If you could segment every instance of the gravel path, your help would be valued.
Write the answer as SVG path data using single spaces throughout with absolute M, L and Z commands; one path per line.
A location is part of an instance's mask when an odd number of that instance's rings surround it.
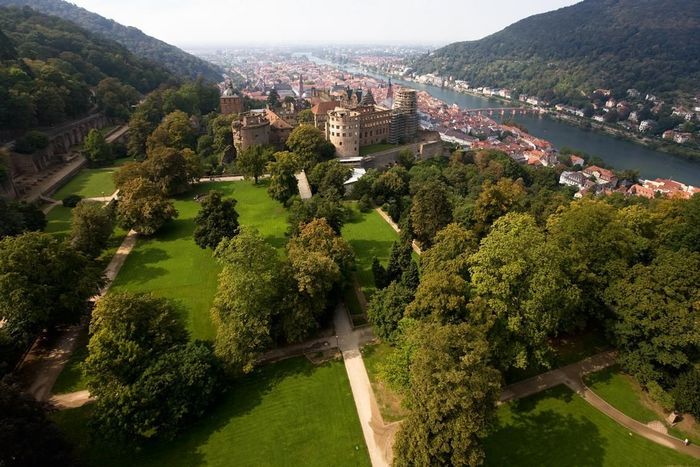
M 383 427 L 384 425 L 370 382 L 362 356 L 357 335 L 353 330 L 349 317 L 342 303 L 336 308 L 334 321 L 338 342 L 338 346 L 342 353 L 347 373 L 369 455 L 373 467 L 390 467 L 390 453 L 386 452 L 386 443 L 382 443 L 380 437 L 375 431 L 375 426 Z
M 599 354 L 583 360 L 577 363 L 560 368 L 511 385 L 504 388 L 500 400 L 502 402 L 523 398 L 562 384 L 573 390 L 592 406 L 632 432 L 649 440 L 696 458 L 700 458 L 700 447 L 693 445 L 686 446 L 682 440 L 656 430 L 627 416 L 612 406 L 587 387 L 583 380 L 583 376 L 610 366 L 615 363 L 616 353 L 611 351 Z
M 84 328 L 89 322 L 85 318 L 80 324 L 67 328 L 54 340 L 50 340 L 45 337 L 39 338 L 35 343 L 23 361 L 18 371 L 19 380 L 24 382 L 28 392 L 37 400 L 45 401 L 50 398 L 52 389 L 58 377 L 68 361 Z M 93 297 L 89 300 L 96 303 L 109 289 L 126 259 L 136 245 L 137 233 L 131 230 L 104 271 L 106 283 L 98 295 Z

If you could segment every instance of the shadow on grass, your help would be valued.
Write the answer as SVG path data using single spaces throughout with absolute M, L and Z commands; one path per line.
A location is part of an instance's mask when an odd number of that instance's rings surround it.
M 364 257 L 369 259 L 371 265 L 371 259 L 375 256 L 379 257 L 388 256 L 387 252 L 390 252 L 394 242 L 393 240 L 388 240 L 384 241 L 380 240 L 358 240 L 352 239 L 350 242 L 354 250 L 359 257 Z
M 594 386 L 598 384 L 609 384 L 612 380 L 616 373 L 620 371 L 620 367 L 618 365 L 614 365 L 614 366 L 603 369 L 602 370 L 587 374 L 585 377 L 585 381 L 588 386 Z
M 235 419 L 248 414 L 261 404 L 264 396 L 273 391 L 281 382 L 290 377 L 309 376 L 313 373 L 315 367 L 304 358 L 294 358 L 258 368 L 250 374 L 229 383 L 230 389 L 221 399 L 210 407 L 203 418 L 186 429 L 179 435 L 172 439 L 166 439 L 146 443 L 138 447 L 119 445 L 98 439 L 82 428 L 85 437 L 90 439 L 85 458 L 86 464 L 104 466 L 130 465 L 143 466 L 194 466 L 206 464 L 203 449 L 214 434 L 223 431 Z M 65 422 L 60 424 L 64 430 L 82 430 L 77 427 L 78 421 Z M 83 426 L 90 413 L 82 413 Z M 231 458 L 229 465 L 236 465 L 236 459 Z
M 600 433 L 598 427 L 592 422 L 586 419 L 548 409 L 533 413 L 541 397 L 530 397 L 512 404 L 510 408 L 512 416 L 508 422 L 498 428 L 486 440 L 487 465 L 528 465 L 547 466 L 578 465 L 595 466 L 604 464 L 607 441 Z M 574 394 L 569 391 L 564 392 L 548 393 L 550 397 L 554 395 L 566 403 L 570 402 Z
M 193 238 L 195 225 L 192 219 L 180 218 L 176 218 L 165 223 L 153 238 L 160 242 L 170 242 L 187 238 L 189 238 L 194 242 Z
M 284 250 L 288 240 L 286 236 L 281 236 L 283 237 L 273 235 L 269 235 L 265 237 L 265 241 L 269 244 L 273 246 L 277 250 Z
M 140 284 L 161 276 L 168 274 L 169 270 L 153 265 L 171 258 L 166 251 L 155 247 L 147 247 L 143 249 L 134 249 L 130 254 L 127 261 L 139 267 L 129 268 L 128 274 L 121 273 L 118 277 L 119 282 L 125 285 L 135 284 Z

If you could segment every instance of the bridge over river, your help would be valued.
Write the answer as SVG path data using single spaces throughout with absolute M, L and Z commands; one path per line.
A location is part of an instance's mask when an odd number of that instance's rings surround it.
M 527 107 L 495 107 L 493 108 L 482 108 L 464 109 L 463 112 L 468 115 L 477 116 L 485 115 L 492 116 L 499 116 L 504 117 L 522 115 L 537 115 L 543 112 L 540 109 Z

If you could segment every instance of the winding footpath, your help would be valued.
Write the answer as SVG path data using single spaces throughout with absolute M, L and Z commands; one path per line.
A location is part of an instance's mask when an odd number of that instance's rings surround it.
M 46 401 L 50 399 L 52 389 L 57 379 L 76 347 L 81 334 L 89 323 L 86 317 L 81 323 L 69 327 L 62 331 L 54 343 L 43 337 L 36 341 L 18 369 L 18 375 L 21 381 L 24 381 L 29 394 L 39 401 Z M 137 234 L 133 229 L 128 234 L 104 271 L 106 282 L 98 294 L 89 300 L 94 303 L 106 294 L 124 263 L 136 244 Z
M 576 363 L 557 369 L 553 370 L 506 387 L 502 392 L 500 403 L 527 397 L 562 384 L 574 391 L 592 406 L 629 430 L 651 441 L 696 458 L 700 458 L 700 447 L 693 445 L 685 445 L 683 441 L 667 434 L 657 431 L 648 426 L 629 417 L 609 404 L 584 384 L 583 377 L 587 374 L 592 373 L 613 365 L 616 359 L 616 352 L 610 351 L 593 356 Z

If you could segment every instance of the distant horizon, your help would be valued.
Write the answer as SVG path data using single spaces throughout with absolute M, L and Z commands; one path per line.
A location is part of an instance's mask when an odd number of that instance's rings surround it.
M 112 0 L 69 0 L 74 4 L 125 25 L 135 27 L 147 34 L 163 41 L 185 49 L 250 47 L 389 46 L 427 46 L 433 48 L 457 42 L 481 39 L 527 17 L 579 3 L 580 0 L 533 0 L 527 3 L 516 0 L 505 0 L 458 2 L 451 0 L 435 0 L 429 3 L 419 0 L 376 2 L 368 0 L 356 0 L 350 8 L 328 9 L 328 4 L 320 0 L 300 0 L 293 2 L 282 0 L 269 0 L 263 9 L 249 3 L 234 2 L 230 0 L 205 0 L 197 1 L 175 0 L 168 2 L 157 0 L 149 2 L 126 0 L 117 3 Z M 358 28 L 353 25 L 368 23 L 377 27 Z

